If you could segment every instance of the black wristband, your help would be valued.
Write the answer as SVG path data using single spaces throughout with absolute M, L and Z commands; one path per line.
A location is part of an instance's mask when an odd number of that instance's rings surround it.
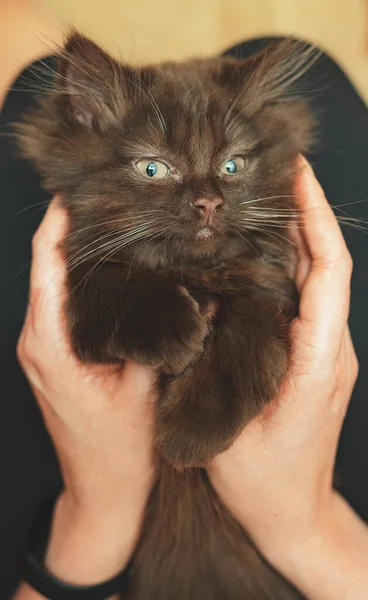
M 26 546 L 26 550 L 22 558 L 20 566 L 20 573 L 23 581 L 27 582 L 32 588 L 50 600 L 105 600 L 116 594 L 120 594 L 125 590 L 128 583 L 128 569 L 105 582 L 96 585 L 86 586 L 72 585 L 57 579 L 42 566 L 50 529 L 54 506 L 54 502 L 45 508 L 41 513 L 35 524 Z

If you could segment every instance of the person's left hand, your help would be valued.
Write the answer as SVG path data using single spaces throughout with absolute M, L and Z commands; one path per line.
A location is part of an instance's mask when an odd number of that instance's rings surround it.
M 152 369 L 130 362 L 123 366 L 81 364 L 72 353 L 63 306 L 67 292 L 65 282 L 65 265 L 58 245 L 67 231 L 67 213 L 54 199 L 34 238 L 29 304 L 25 321 L 18 345 L 18 356 L 36 397 L 59 459 L 66 490 L 59 500 L 57 512 L 65 514 L 59 519 L 60 525 L 55 548 L 63 544 L 59 541 L 68 528 L 73 540 L 73 548 L 77 548 L 76 531 L 89 531 L 105 556 L 117 550 L 111 565 L 112 574 L 121 568 L 132 552 L 139 536 L 144 510 L 155 479 L 155 462 L 153 446 L 154 431 L 155 375 Z M 101 548 L 100 534 L 104 535 L 107 548 Z

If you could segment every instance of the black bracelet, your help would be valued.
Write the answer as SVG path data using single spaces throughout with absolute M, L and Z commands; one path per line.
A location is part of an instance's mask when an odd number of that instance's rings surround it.
M 36 521 L 35 526 L 26 544 L 26 549 L 21 561 L 20 568 L 20 573 L 22 580 L 26 582 L 35 590 L 50 600 L 105 600 L 116 594 L 120 594 L 125 590 L 128 583 L 128 569 L 124 569 L 124 571 L 109 580 L 99 584 L 90 586 L 86 586 L 72 585 L 57 579 L 42 566 L 45 552 L 47 545 L 52 517 L 54 508 L 54 501 L 41 512 L 40 516 Z

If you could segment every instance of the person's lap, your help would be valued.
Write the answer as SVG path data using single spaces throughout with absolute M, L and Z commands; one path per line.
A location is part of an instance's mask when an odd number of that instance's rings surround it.
M 27 302 L 29 267 L 32 236 L 44 213 L 43 206 L 30 208 L 33 204 L 45 202 L 49 197 L 41 190 L 39 180 L 26 162 L 16 157 L 16 149 L 12 140 L 2 135 L 9 130 L 10 123 L 21 118 L 21 114 L 33 102 L 35 94 L 29 82 L 33 77 L 30 71 L 27 75 L 27 83 L 17 81 L 9 94 L 0 117 L 0 172 L 3 250 L 0 255 L 3 291 L 3 305 L 0 315 L 2 321 L 0 390 L 2 402 L 0 417 L 0 597 L 9 597 L 16 581 L 16 560 L 20 552 L 26 535 L 43 501 L 56 496 L 61 484 L 56 460 L 36 404 L 16 360 L 15 349 Z M 319 116 L 319 139 L 316 150 L 309 158 L 332 205 L 345 205 L 362 200 L 368 195 L 368 120 L 367 109 L 343 73 L 331 59 L 322 55 L 303 84 Z M 368 344 L 368 318 L 364 312 L 368 295 L 368 273 L 365 268 L 365 257 L 368 253 L 368 238 L 360 230 L 352 229 L 344 232 L 355 265 L 352 286 L 352 299 L 350 325 L 361 367 L 360 375 L 345 424 L 340 446 L 339 461 L 343 484 L 343 492 L 356 509 L 368 520 L 368 484 L 365 480 L 368 473 L 368 436 L 364 435 L 368 424 L 368 407 L 365 402 L 365 395 L 368 391 Z M 253 53 L 267 40 L 253 40 L 230 50 L 229 53 L 242 58 Z M 368 204 L 361 203 L 341 208 L 353 217 L 361 217 L 368 213 Z M 30 92 L 16 91 L 29 85 Z

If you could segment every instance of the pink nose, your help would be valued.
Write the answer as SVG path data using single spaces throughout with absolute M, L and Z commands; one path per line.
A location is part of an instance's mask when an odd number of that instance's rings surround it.
M 216 198 L 208 199 L 204 198 L 200 198 L 191 203 L 192 206 L 196 208 L 201 212 L 207 223 L 211 223 L 215 214 L 219 207 L 223 205 L 223 200 L 220 198 Z

